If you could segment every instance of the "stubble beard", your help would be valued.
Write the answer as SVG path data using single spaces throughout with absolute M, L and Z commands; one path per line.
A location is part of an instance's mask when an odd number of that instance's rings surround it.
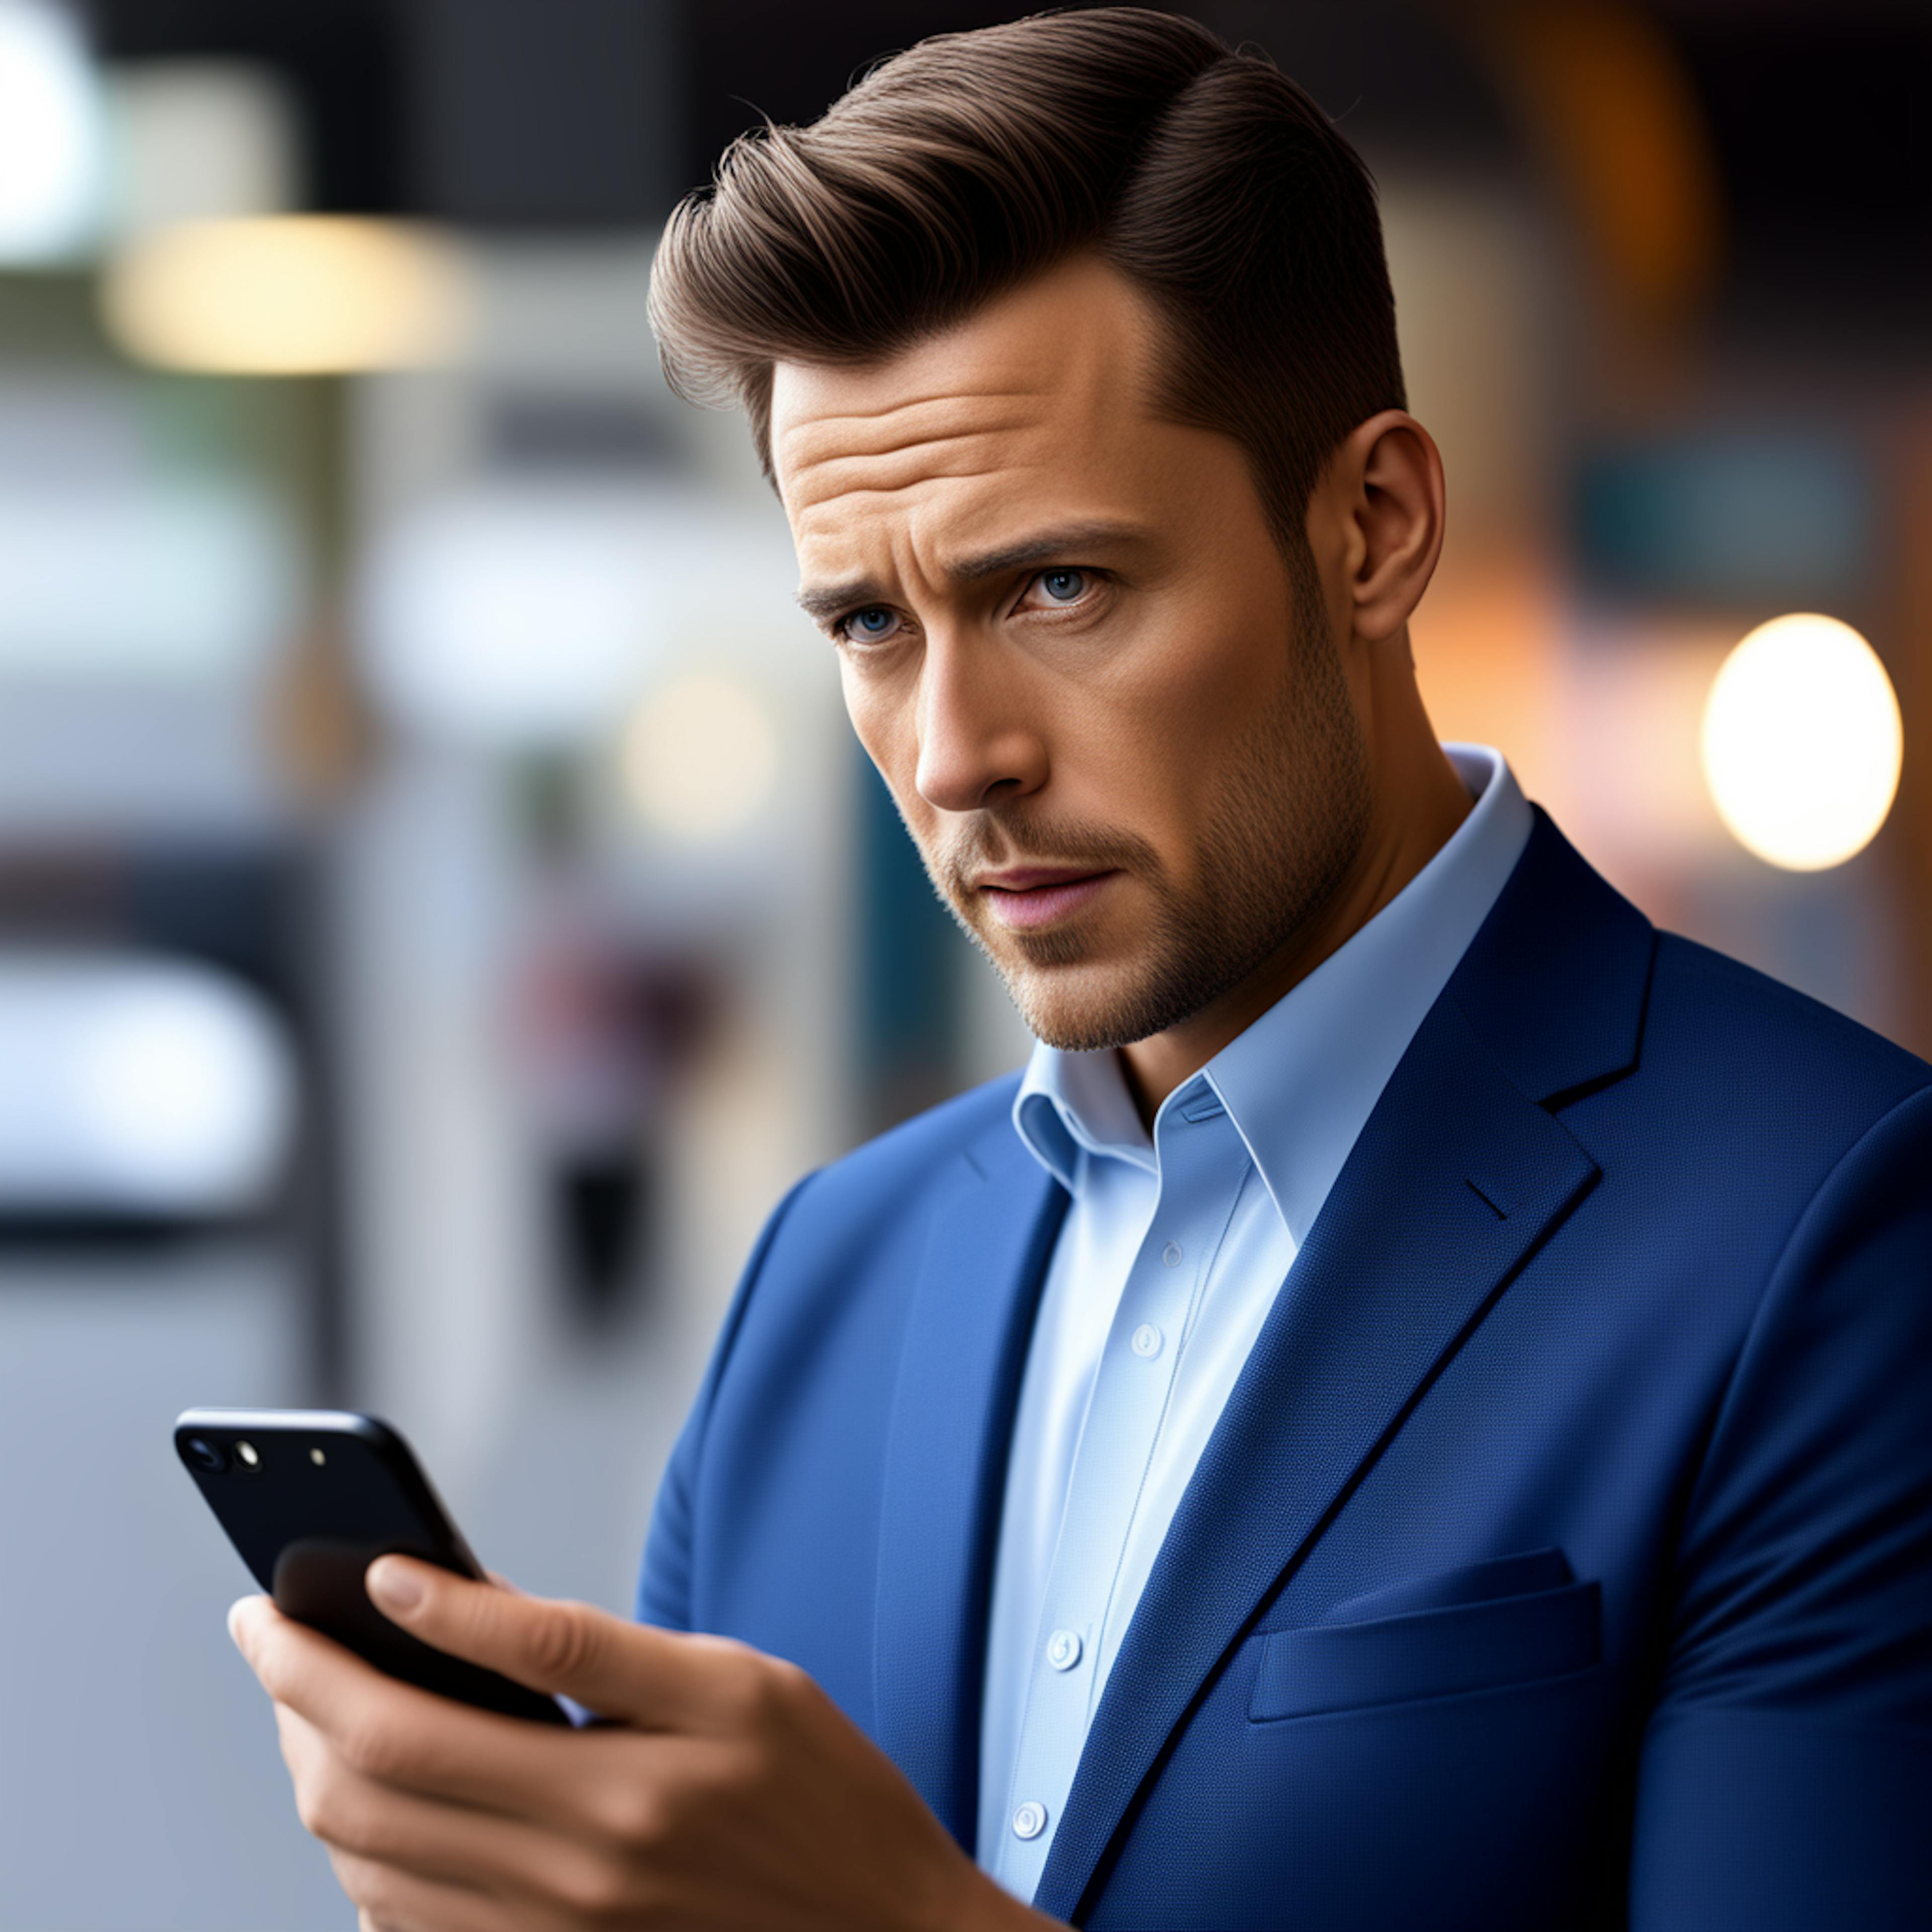
M 1028 1028 L 1050 1047 L 1087 1052 L 1121 1047 L 1166 1030 L 1207 1010 L 1316 925 L 1341 889 L 1368 835 L 1372 799 L 1366 751 L 1315 586 L 1297 572 L 1294 638 L 1274 704 L 1203 778 L 1219 790 L 1201 842 L 1195 884 L 1184 891 L 1169 880 L 1154 848 L 1137 837 L 1011 813 L 982 812 L 944 853 L 921 852 L 941 900 L 998 971 Z M 1127 957 L 1103 962 L 1078 926 L 1036 933 L 995 928 L 970 880 L 980 870 L 1029 858 L 1098 872 L 1119 869 L 1140 880 L 1154 899 L 1142 941 Z

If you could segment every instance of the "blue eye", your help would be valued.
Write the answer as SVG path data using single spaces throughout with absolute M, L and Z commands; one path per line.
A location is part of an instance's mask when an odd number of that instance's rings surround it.
M 1049 600 L 1058 602 L 1076 602 L 1087 588 L 1087 573 L 1077 569 L 1062 568 L 1043 572 L 1037 580 Z
M 839 628 L 848 638 L 864 642 L 878 642 L 890 636 L 898 622 L 896 614 L 886 608 L 874 606 L 856 610 L 842 620 Z

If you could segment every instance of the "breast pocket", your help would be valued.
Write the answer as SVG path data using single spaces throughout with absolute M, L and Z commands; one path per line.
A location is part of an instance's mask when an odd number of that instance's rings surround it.
M 1390 1588 L 1340 1605 L 1322 1622 L 1268 1633 L 1248 1712 L 1251 1720 L 1266 1722 L 1527 1684 L 1588 1669 L 1600 1654 L 1600 1589 L 1598 1583 L 1569 1582 L 1570 1568 L 1558 1551 L 1506 1558 Z

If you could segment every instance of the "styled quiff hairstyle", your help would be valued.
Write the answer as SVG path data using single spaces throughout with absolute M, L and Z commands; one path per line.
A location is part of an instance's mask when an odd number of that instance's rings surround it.
M 688 400 L 744 408 L 768 477 L 773 364 L 865 364 L 962 321 L 986 302 L 1075 252 L 1091 250 L 1151 298 L 1172 333 L 1156 405 L 1174 419 L 1226 434 L 1243 448 L 1277 541 L 1299 556 L 1308 496 L 1330 453 L 1356 425 L 1406 400 L 1375 189 L 1361 159 L 1308 95 L 1258 51 L 1235 51 L 1196 22 L 1149 10 L 1110 8 L 1050 14 L 922 41 L 874 68 L 808 128 L 764 127 L 732 142 L 711 185 L 686 197 L 672 214 L 654 261 L 650 309 L 668 380 Z

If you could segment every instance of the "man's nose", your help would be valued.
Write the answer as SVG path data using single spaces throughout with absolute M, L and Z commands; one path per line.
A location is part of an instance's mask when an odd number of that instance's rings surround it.
M 962 813 L 1037 790 L 1046 781 L 1048 760 L 1040 720 L 1029 716 L 1025 686 L 1000 660 L 1000 652 L 980 640 L 929 637 L 922 667 L 918 700 L 919 754 L 915 782 L 920 796 L 938 809 Z

